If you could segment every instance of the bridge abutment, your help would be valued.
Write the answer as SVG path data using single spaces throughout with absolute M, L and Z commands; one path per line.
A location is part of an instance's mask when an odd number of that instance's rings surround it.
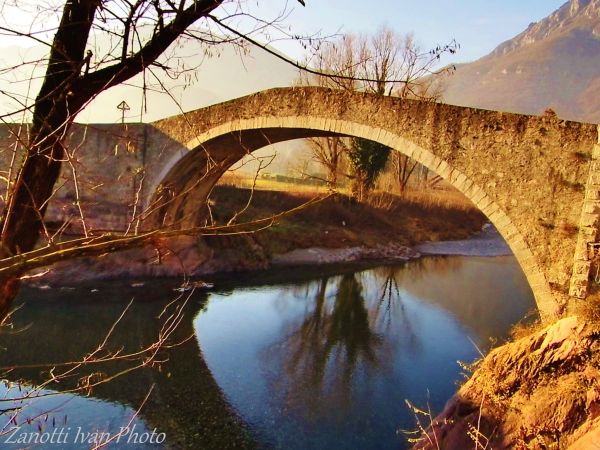
M 569 296 L 578 299 L 584 299 L 588 296 L 591 271 L 592 267 L 593 251 L 591 244 L 597 243 L 600 234 L 599 230 L 600 220 L 600 143 L 594 146 L 591 157 L 588 177 L 585 189 L 585 197 L 583 202 L 578 230 L 578 235 L 574 258 L 573 271 L 570 283 Z

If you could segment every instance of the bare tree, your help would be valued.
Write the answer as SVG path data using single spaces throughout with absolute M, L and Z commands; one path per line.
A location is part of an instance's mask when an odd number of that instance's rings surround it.
M 302 72 L 300 82 L 304 84 L 309 84 L 351 91 L 360 89 L 357 79 L 360 75 L 359 68 L 365 56 L 356 51 L 357 37 L 351 33 L 341 37 L 337 42 L 325 43 L 308 63 L 315 69 L 317 73 Z M 329 137 L 325 138 L 311 138 L 307 140 L 310 146 L 314 160 L 323 166 L 327 174 L 327 184 L 330 189 L 336 189 L 341 171 L 345 165 L 347 152 L 350 144 L 350 140 L 337 137 Z
M 399 152 L 394 152 L 391 159 L 391 166 L 396 186 L 401 195 L 406 190 L 408 183 L 418 165 L 418 162 Z
M 330 75 L 309 78 L 307 82 L 349 90 L 355 90 L 374 93 L 380 95 L 436 101 L 440 95 L 440 84 L 435 82 L 431 75 L 451 70 L 447 68 L 436 71 L 435 68 L 444 52 L 454 53 L 458 47 L 455 42 L 437 48 L 429 52 L 422 52 L 415 42 L 412 34 L 402 35 L 383 25 L 373 36 L 361 35 L 346 35 L 338 41 L 324 44 L 312 63 L 321 71 Z M 311 145 L 315 159 L 322 163 L 327 169 L 331 180 L 337 180 L 337 163 L 341 158 L 340 153 L 348 155 L 352 168 L 354 181 L 353 193 L 360 201 L 372 188 L 376 179 L 386 165 L 390 149 L 377 143 L 367 143 L 364 139 L 340 140 L 340 138 L 327 138 L 327 140 L 314 141 Z M 395 152 L 393 163 L 400 184 L 405 187 L 417 164 L 402 154 Z
M 30 113 L 31 122 L 26 139 L 21 134 L 16 138 L 24 149 L 25 154 L 14 181 L 8 178 L 9 188 L 1 220 L 0 259 L 9 259 L 33 251 L 44 228 L 44 217 L 49 203 L 55 192 L 55 184 L 60 174 L 63 162 L 71 162 L 70 154 L 65 147 L 65 139 L 77 114 L 105 90 L 126 82 L 136 75 L 159 69 L 169 71 L 185 70 L 167 66 L 159 60 L 178 39 L 189 38 L 199 40 L 208 47 L 230 42 L 243 46 L 254 32 L 276 29 L 279 37 L 291 37 L 290 33 L 278 26 L 285 13 L 269 21 L 249 13 L 243 2 L 231 0 L 109 0 L 78 0 L 60 1 L 56 0 L 40 5 L 2 3 L 3 15 L 29 7 L 35 16 L 30 23 L 21 28 L 3 23 L 0 30 L 4 35 L 24 37 L 46 47 L 49 51 L 46 59 L 31 62 L 35 65 L 43 64 L 45 68 L 42 85 L 34 102 L 30 103 L 16 95 L 4 92 L 20 103 L 23 107 L 0 118 L 5 121 L 17 118 L 22 113 Z M 21 272 L 9 271 L 0 275 L 0 311 L 5 315 L 18 289 Z M 108 45 L 96 46 L 102 36 L 108 39 Z M 57 17 L 61 17 L 53 29 L 52 24 Z
M 326 171 L 326 182 L 329 189 L 334 191 L 338 186 L 341 173 L 346 165 L 345 155 L 347 154 L 348 148 L 345 140 L 337 137 L 329 137 L 325 138 L 312 138 L 308 139 L 312 154 L 313 159 L 321 165 Z

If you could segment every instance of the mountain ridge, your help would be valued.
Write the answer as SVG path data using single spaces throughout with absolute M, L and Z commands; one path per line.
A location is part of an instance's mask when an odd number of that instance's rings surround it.
M 502 55 L 547 38 L 557 32 L 573 26 L 580 26 L 584 20 L 593 22 L 592 34 L 600 38 L 600 0 L 573 0 L 566 3 L 558 9 L 545 18 L 537 22 L 532 22 L 527 29 L 513 38 L 502 43 L 490 53 L 495 56 Z
M 548 108 L 554 109 L 561 118 L 587 122 L 600 122 L 600 39 L 600 0 L 571 0 L 540 21 L 532 24 L 525 30 L 513 38 L 502 43 L 489 54 L 474 62 L 457 65 L 455 74 L 445 80 L 444 102 L 453 104 L 528 114 L 541 114 Z

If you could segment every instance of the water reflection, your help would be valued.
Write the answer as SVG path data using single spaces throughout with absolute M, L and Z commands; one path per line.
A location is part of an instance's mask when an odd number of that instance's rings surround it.
M 282 371 L 287 377 L 276 379 L 271 388 L 275 390 L 284 390 L 288 408 L 299 410 L 314 420 L 330 413 L 332 409 L 343 409 L 347 407 L 352 389 L 352 381 L 360 367 L 371 373 L 383 369 L 389 354 L 389 343 L 384 334 L 378 333 L 374 326 L 373 319 L 362 295 L 363 286 L 357 274 L 346 274 L 340 277 L 322 279 L 316 283 L 316 289 L 307 289 L 313 293 L 307 295 L 307 310 L 303 318 L 287 325 L 283 340 L 278 342 L 265 351 L 266 364 L 283 364 Z M 307 287 L 313 287 L 311 282 Z
M 184 319 L 173 338 L 178 342 L 193 334 L 197 338 L 164 353 L 162 371 L 142 369 L 93 391 L 93 400 L 79 402 L 79 411 L 65 405 L 68 424 L 78 416 L 103 428 L 121 426 L 125 415 L 138 408 L 152 384 L 155 389 L 139 417 L 147 428 L 165 432 L 169 448 L 283 448 L 287 449 L 403 448 L 404 440 L 395 430 L 412 427 L 413 417 L 403 404 L 406 397 L 423 406 L 428 398 L 433 409 L 440 409 L 455 389 L 454 381 L 460 377 L 456 360 L 470 361 L 478 354 L 471 342 L 486 343 L 489 336 L 500 336 L 534 304 L 526 283 L 513 258 L 464 258 L 428 258 L 402 265 L 326 274 L 306 270 L 284 271 L 266 281 L 255 273 L 240 286 L 218 284 L 220 290 L 208 296 L 197 292 L 186 307 Z M 156 318 L 172 298 L 173 282 L 152 280 L 141 290 L 119 283 L 101 283 L 98 294 L 83 286 L 71 291 L 23 289 L 20 300 L 26 303 L 16 316 L 16 328 L 32 325 L 26 332 L 0 336 L 0 367 L 77 359 L 95 347 L 132 297 L 136 297 L 132 308 L 113 333 L 112 348 L 134 349 L 147 344 L 156 336 L 162 322 Z M 32 368 L 15 370 L 7 377 L 36 385 L 47 379 L 47 372 Z M 51 389 L 67 390 L 76 382 L 67 380 Z M 118 364 L 103 369 L 112 373 L 124 368 Z
M 20 383 L 5 383 L 0 386 L 0 398 L 3 412 L 0 416 L 9 420 L 0 426 L 0 448 L 27 449 L 58 448 L 62 450 L 86 448 L 93 448 L 98 445 L 105 444 L 104 448 L 135 449 L 145 450 L 161 448 L 165 435 L 150 429 L 142 419 L 138 418 L 135 409 L 120 404 L 42 389 Z
M 171 350 L 165 349 L 159 358 L 165 361 L 160 371 L 148 367 L 124 375 L 114 382 L 102 385 L 93 391 L 89 401 L 82 397 L 69 395 L 55 398 L 70 400 L 57 408 L 47 408 L 49 404 L 39 403 L 22 415 L 20 426 L 25 418 L 35 416 L 36 408 L 45 408 L 52 411 L 48 421 L 43 420 L 44 430 L 53 422 L 76 430 L 82 420 L 85 432 L 97 429 L 114 433 L 127 424 L 130 412 L 138 409 L 152 386 L 153 391 L 139 414 L 140 422 L 148 429 L 166 433 L 167 448 L 255 448 L 254 444 L 242 420 L 230 408 L 206 366 L 196 342 L 192 339 Z M 88 286 L 66 291 L 57 289 L 44 291 L 28 288 L 23 288 L 18 301 L 25 304 L 15 317 L 15 329 L 27 328 L 26 332 L 0 335 L 0 366 L 24 366 L 50 362 L 75 361 L 92 351 L 104 337 L 132 297 L 136 300 L 113 332 L 109 344 L 111 350 L 131 351 L 145 346 L 155 341 L 163 321 L 157 318 L 167 303 L 173 300 L 173 282 L 156 280 L 147 283 L 148 290 L 132 289 L 128 284 L 115 282 L 92 286 L 101 290 L 93 294 Z M 206 300 L 205 294 L 197 293 L 189 301 L 184 312 L 185 317 L 172 337 L 174 342 L 181 342 L 193 335 L 192 319 L 202 308 Z M 27 384 L 38 385 L 48 380 L 48 369 L 22 367 L 2 375 L 13 381 L 24 380 Z M 114 362 L 100 366 L 87 367 L 87 371 L 115 373 L 131 366 L 127 362 Z M 52 383 L 47 386 L 55 391 L 67 391 L 76 386 L 79 377 L 88 373 L 83 369 L 77 377 L 64 379 L 59 383 Z M 1 445 L 0 439 L 0 448 L 20 448 Z M 55 448 L 83 448 L 64 446 Z
M 478 346 L 488 348 L 490 336 L 501 340 L 506 338 L 509 327 L 527 315 L 537 317 L 532 292 L 515 258 L 511 256 L 489 258 L 467 257 L 443 257 L 425 258 L 413 261 L 405 266 L 394 268 L 394 278 L 406 293 L 423 301 L 447 311 L 468 329 Z M 384 278 L 388 268 L 373 269 L 377 277 Z M 513 307 L 516 299 L 519 306 Z
M 276 448 L 401 448 L 404 444 L 396 429 L 412 427 L 413 419 L 404 406 L 404 399 L 408 398 L 423 405 L 429 400 L 432 408 L 439 410 L 454 391 L 454 381 L 460 378 L 457 360 L 470 361 L 479 354 L 473 343 L 484 346 L 490 336 L 500 337 L 533 306 L 531 293 L 513 258 L 488 259 L 454 257 L 425 259 L 404 265 L 390 266 L 335 276 L 325 276 L 288 285 L 238 289 L 225 296 L 212 294 L 205 310 L 195 320 L 196 333 L 208 365 L 229 402 L 245 418 L 260 441 Z

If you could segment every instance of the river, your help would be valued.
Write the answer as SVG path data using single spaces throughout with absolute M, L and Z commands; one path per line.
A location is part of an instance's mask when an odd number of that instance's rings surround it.
M 102 432 L 113 437 L 123 426 L 136 427 L 138 442 L 132 442 L 133 433 L 125 434 L 108 448 L 203 448 L 352 449 L 407 448 L 405 430 L 415 430 L 415 416 L 426 424 L 429 418 L 415 415 L 405 401 L 436 414 L 456 389 L 456 383 L 464 379 L 464 367 L 489 348 L 491 340 L 504 340 L 510 327 L 535 307 L 531 292 L 513 256 L 481 257 L 426 257 L 406 263 L 372 268 L 342 267 L 288 269 L 267 273 L 256 273 L 216 278 L 212 292 L 194 291 L 181 310 L 184 315 L 171 340 L 181 345 L 160 351 L 161 368 L 141 368 L 93 390 L 88 397 L 64 393 L 78 384 L 75 377 L 48 384 L 43 391 L 33 389 L 48 378 L 47 369 L 30 365 L 75 360 L 95 349 L 132 298 L 131 306 L 111 334 L 106 347 L 133 351 L 155 340 L 167 315 L 160 313 L 176 296 L 174 280 L 146 280 L 132 287 L 130 282 L 104 282 L 59 289 L 23 288 L 18 303 L 23 305 L 15 314 L 13 332 L 1 334 L 0 366 L 23 366 L 3 375 L 10 381 L 23 380 L 20 388 L 53 395 L 25 400 L 16 421 L 23 436 L 60 429 L 65 434 L 59 447 L 48 444 L 34 445 L 30 448 L 90 448 L 80 433 Z M 132 364 L 122 360 L 81 370 L 109 374 L 127 369 Z M 23 395 L 9 382 L 1 390 L 6 398 Z M 0 436 L 0 448 L 19 448 L 19 444 L 9 444 L 7 434 Z M 154 443 L 138 441 L 155 431 Z M 186 293 L 167 310 L 181 306 Z M 15 402 L 4 401 L 5 408 Z

